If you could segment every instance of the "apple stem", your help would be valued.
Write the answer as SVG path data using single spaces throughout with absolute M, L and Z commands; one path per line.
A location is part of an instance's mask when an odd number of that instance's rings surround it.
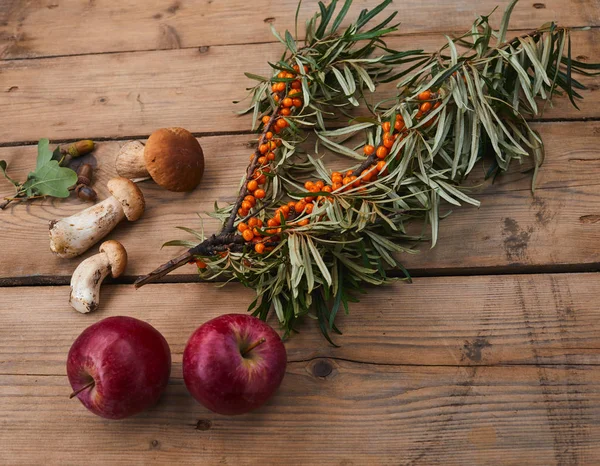
M 248 346 L 242 353 L 242 356 L 245 356 L 252 350 L 265 342 L 266 340 L 265 338 L 261 338 Z
M 82 391 L 94 386 L 95 385 L 95 381 L 93 379 L 92 381 L 85 385 L 86 386 L 81 387 L 70 394 L 69 399 L 71 399 L 76 396 Z

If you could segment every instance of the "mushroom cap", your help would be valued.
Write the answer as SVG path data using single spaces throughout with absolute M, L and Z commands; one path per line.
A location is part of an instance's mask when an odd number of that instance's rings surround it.
M 204 171 L 204 158 L 202 148 L 194 136 L 188 131 L 182 128 L 161 128 L 152 133 L 146 143 L 144 154 L 146 168 L 150 175 L 156 183 L 168 190 L 177 192 L 192 191 L 201 181 Z
M 107 186 L 109 191 L 120 203 L 126 217 L 129 221 L 135 221 L 140 218 L 144 211 L 145 207 L 144 197 L 141 191 L 135 183 L 128 179 L 123 177 L 116 177 L 108 181 Z
M 127 254 L 126 250 L 122 244 L 115 240 L 109 240 L 102 243 L 99 249 L 99 251 L 107 256 L 112 277 L 116 278 L 123 273 L 127 265 Z

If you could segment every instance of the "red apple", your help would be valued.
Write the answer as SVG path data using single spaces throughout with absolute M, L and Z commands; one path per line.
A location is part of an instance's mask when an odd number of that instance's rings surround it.
M 99 416 L 110 419 L 121 419 L 138 413 L 155 404 L 167 386 L 171 368 L 171 356 L 168 344 L 163 336 L 153 327 L 147 323 L 130 317 L 119 316 L 104 319 L 89 327 L 75 340 L 69 352 L 67 362 L 67 374 L 74 393 L 86 408 Z
M 241 414 L 254 410 L 262 405 L 272 396 L 279 386 L 285 374 L 287 357 L 285 348 L 278 334 L 267 324 L 259 319 L 246 314 L 227 314 L 208 321 L 197 329 L 190 338 L 184 351 L 183 360 L 183 375 L 186 386 L 194 398 L 207 408 L 217 413 L 229 415 Z

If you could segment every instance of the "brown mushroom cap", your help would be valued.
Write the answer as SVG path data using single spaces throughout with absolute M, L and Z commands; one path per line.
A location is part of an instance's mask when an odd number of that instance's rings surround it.
M 156 183 L 168 190 L 178 192 L 191 191 L 200 183 L 204 170 L 204 158 L 202 148 L 194 136 L 184 128 L 165 128 L 154 131 L 150 136 L 146 143 L 144 154 L 146 168 L 150 175 Z
M 140 218 L 144 211 L 145 207 L 144 197 L 141 191 L 135 183 L 128 179 L 123 177 L 116 177 L 108 181 L 107 186 L 109 191 L 120 203 L 126 217 L 129 221 L 135 221 Z
M 102 243 L 99 249 L 99 251 L 107 256 L 112 277 L 116 278 L 123 273 L 127 265 L 127 253 L 124 247 L 120 242 L 113 240 L 109 240 Z

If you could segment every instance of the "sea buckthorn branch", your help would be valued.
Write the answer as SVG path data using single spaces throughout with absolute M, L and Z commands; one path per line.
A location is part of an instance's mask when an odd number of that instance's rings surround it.
M 236 211 L 224 209 L 214 215 L 227 220 L 237 213 L 233 224 L 239 232 L 210 249 L 204 241 L 186 252 L 199 261 L 199 276 L 209 280 L 224 274 L 255 290 L 257 297 L 248 310 L 265 320 L 273 309 L 288 334 L 299 318 L 308 314 L 317 320 L 322 333 L 332 343 L 329 332 L 339 332 L 334 322 L 339 311 L 355 300 L 366 284 L 381 285 L 402 277 L 411 279 L 397 258 L 399 253 L 416 253 L 409 245 L 424 238 L 424 230 L 430 227 L 432 248 L 436 242 L 442 200 L 455 205 L 480 203 L 465 194 L 459 184 L 486 153 L 494 155 L 496 173 L 507 169 L 511 161 L 534 153 L 536 170 L 541 162 L 541 140 L 529 127 L 524 117 L 539 113 L 536 99 L 548 102 L 560 87 L 573 99 L 580 97 L 573 89 L 582 86 L 571 76 L 574 71 L 592 74 L 598 67 L 575 62 L 564 50 L 568 41 L 568 31 L 549 24 L 525 37 L 505 41 L 512 2 L 497 32 L 492 29 L 484 16 L 477 21 L 469 33 L 451 41 L 438 52 L 428 54 L 421 51 L 397 52 L 385 48 L 386 54 L 369 63 L 360 58 L 369 79 L 397 81 L 399 93 L 389 108 L 389 100 L 374 107 L 374 116 L 335 130 L 325 130 L 324 117 L 336 103 L 328 88 L 341 89 L 341 105 L 354 105 L 358 91 L 351 86 L 370 87 L 362 72 L 352 73 L 352 59 L 343 56 L 322 76 L 318 59 L 312 62 L 284 39 L 293 56 L 275 64 L 282 74 L 297 71 L 302 77 L 275 76 L 270 84 L 275 95 L 281 82 L 299 82 L 304 99 L 301 113 L 282 117 L 290 125 L 283 132 L 281 154 L 266 176 L 264 201 L 245 199 Z M 360 162 L 344 170 L 330 172 L 318 157 L 300 155 L 296 149 L 301 142 L 300 129 L 315 123 L 320 129 L 315 151 L 318 155 L 320 146 Z M 255 88 L 252 107 L 255 122 L 281 107 L 276 97 L 265 95 L 265 81 Z M 312 38 L 309 54 L 337 39 Z M 366 140 L 353 147 L 351 137 L 366 131 Z M 421 226 L 422 233 L 411 234 L 410 226 Z M 245 186 L 254 194 L 259 186 Z M 389 66 L 403 67 L 391 74 Z M 461 55 L 457 46 L 468 44 Z M 298 70 L 289 66 L 297 60 Z M 243 202 L 249 202 L 246 216 Z

